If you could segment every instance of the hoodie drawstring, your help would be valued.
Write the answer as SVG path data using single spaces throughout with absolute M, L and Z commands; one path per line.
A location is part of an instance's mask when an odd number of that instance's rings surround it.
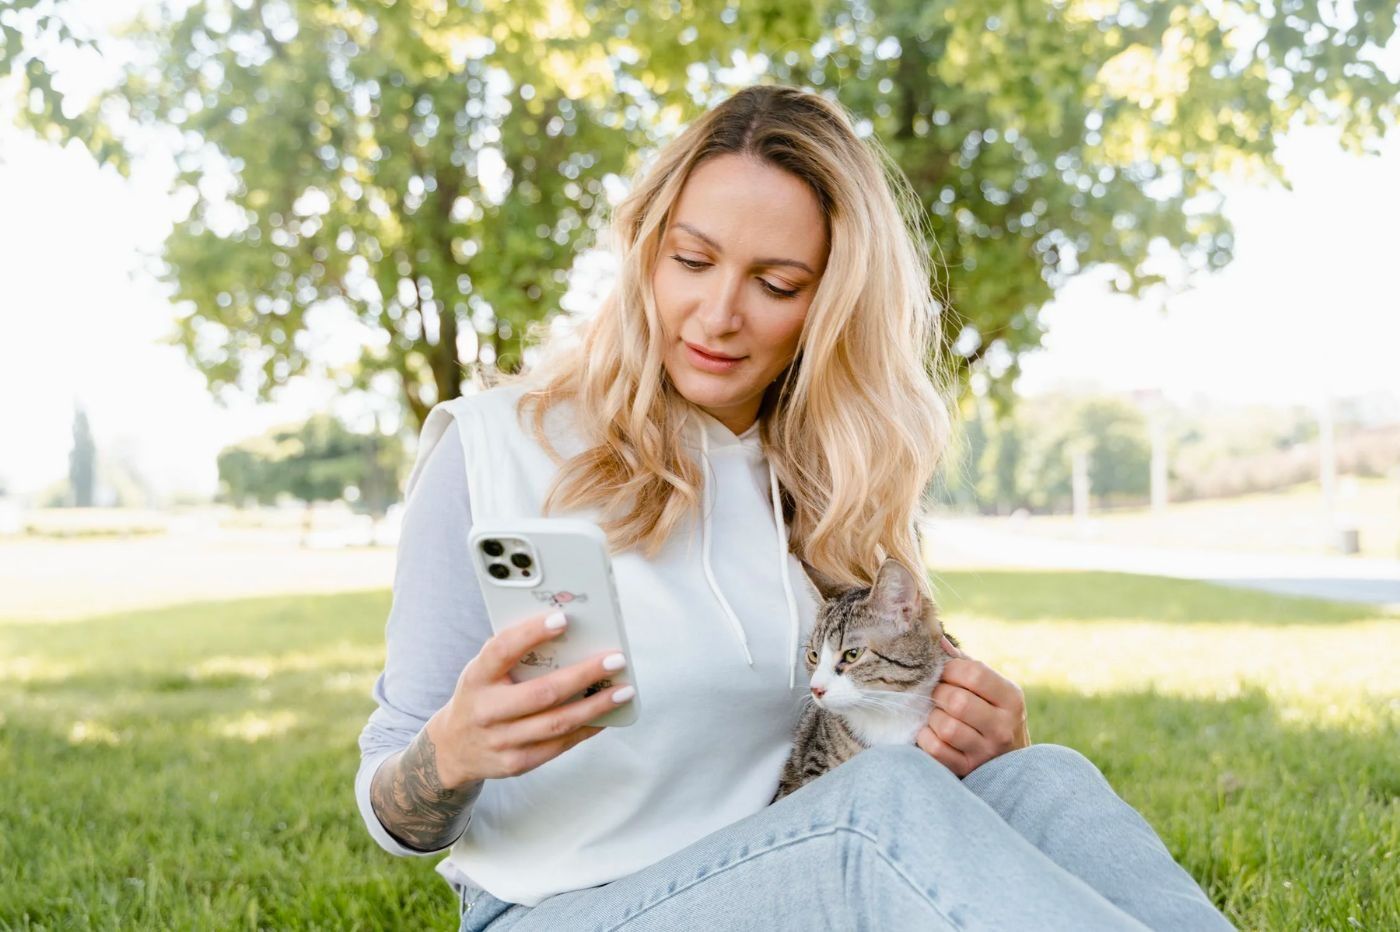
M 784 517 L 782 511 L 776 474 L 770 460 L 768 466 L 772 507 L 775 521 L 778 530 L 779 556 L 782 578 L 789 616 L 789 690 L 793 687 L 795 680 L 795 662 L 796 644 L 800 624 L 798 611 L 790 577 L 789 547 Z
M 702 563 L 708 583 L 740 643 L 749 667 L 754 664 L 742 624 L 718 585 L 711 565 L 710 552 L 711 547 L 710 514 L 707 506 L 707 491 L 713 470 L 709 457 L 708 431 L 702 422 L 700 428 L 702 460 L 706 473 L 701 492 L 702 532 Z M 800 628 L 799 613 L 791 584 L 787 533 L 782 511 L 775 471 L 770 460 L 767 465 L 773 514 L 777 532 L 780 569 L 789 616 L 789 689 L 795 684 L 795 664 L 796 642 Z

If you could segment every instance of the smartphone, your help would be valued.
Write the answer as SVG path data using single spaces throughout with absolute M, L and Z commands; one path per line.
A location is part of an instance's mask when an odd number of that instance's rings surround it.
M 569 518 L 527 518 L 476 522 L 469 533 L 469 549 L 493 630 L 497 633 L 551 608 L 562 610 L 570 620 L 564 632 L 530 650 L 510 672 L 514 682 L 522 682 L 587 659 L 601 650 L 618 649 L 628 658 L 625 668 L 565 699 L 566 704 L 600 690 L 634 683 L 632 663 L 604 533 L 593 522 Z M 631 700 L 585 723 L 591 726 L 625 726 L 637 721 L 641 698 L 639 689 Z

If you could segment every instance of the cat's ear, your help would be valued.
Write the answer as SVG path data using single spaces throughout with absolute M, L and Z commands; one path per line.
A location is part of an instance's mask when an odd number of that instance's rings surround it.
M 849 584 L 843 584 L 822 573 L 804 561 L 802 561 L 803 568 L 824 601 L 829 601 L 849 589 L 854 587 Z
M 922 599 L 917 580 L 912 573 L 897 560 L 889 558 L 882 563 L 868 598 L 871 608 L 884 617 L 897 617 L 905 621 L 911 621 L 922 616 L 921 605 Z

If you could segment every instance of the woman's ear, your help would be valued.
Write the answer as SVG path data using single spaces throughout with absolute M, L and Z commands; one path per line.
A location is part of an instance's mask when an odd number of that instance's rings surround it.
M 802 560 L 802 565 L 806 573 L 824 601 L 828 601 L 848 590 L 855 587 L 850 584 L 840 583 L 816 569 Z

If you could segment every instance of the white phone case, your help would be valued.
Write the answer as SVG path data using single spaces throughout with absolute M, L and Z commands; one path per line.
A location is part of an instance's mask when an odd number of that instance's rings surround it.
M 512 680 L 521 682 L 579 662 L 605 649 L 619 649 L 627 658 L 627 667 L 564 700 L 570 703 L 600 690 L 631 683 L 635 687 L 632 662 L 603 531 L 593 522 L 568 518 L 531 518 L 475 522 L 469 534 L 469 548 L 493 629 L 496 633 L 557 606 L 570 619 L 565 631 L 528 652 L 511 671 Z M 634 723 L 640 712 L 640 689 L 632 699 L 585 723 L 591 726 L 622 726 Z

